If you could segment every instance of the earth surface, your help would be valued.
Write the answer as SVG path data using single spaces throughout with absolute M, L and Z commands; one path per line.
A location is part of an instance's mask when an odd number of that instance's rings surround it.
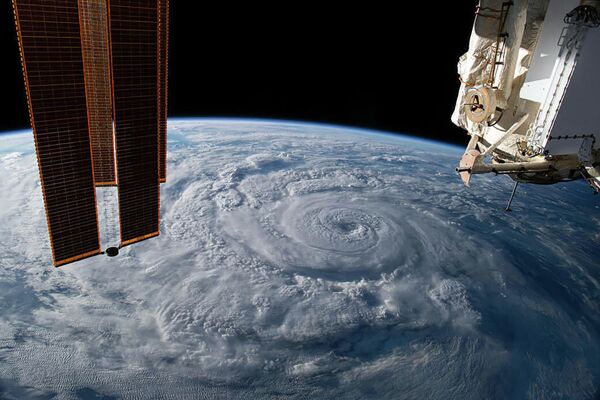
M 521 185 L 509 214 L 503 211 L 513 183 L 507 177 L 475 176 L 470 189 L 464 187 L 454 171 L 462 148 L 400 136 L 344 127 L 271 121 L 189 119 L 169 122 L 168 182 L 161 187 L 162 236 L 125 248 L 114 258 L 99 256 L 59 268 L 52 268 L 38 170 L 30 131 L 0 135 L 0 399 L 139 399 L 144 398 L 301 399 L 599 399 L 600 392 L 600 200 L 581 182 L 548 186 Z

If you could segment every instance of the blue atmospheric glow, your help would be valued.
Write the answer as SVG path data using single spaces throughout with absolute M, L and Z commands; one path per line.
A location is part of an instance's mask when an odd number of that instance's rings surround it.
M 457 145 L 440 141 L 423 138 L 405 133 L 384 131 L 374 129 L 344 125 L 327 123 L 302 121 L 279 119 L 257 118 L 229 117 L 175 117 L 168 120 L 173 123 L 180 122 L 210 122 L 266 124 L 264 123 L 298 126 L 312 126 L 330 129 L 334 131 L 344 130 L 354 132 L 352 133 L 375 135 L 384 137 L 411 141 L 444 148 L 448 150 L 462 152 L 463 148 Z M 31 129 L 24 129 L 13 131 L 0 131 L 0 137 L 31 133 Z

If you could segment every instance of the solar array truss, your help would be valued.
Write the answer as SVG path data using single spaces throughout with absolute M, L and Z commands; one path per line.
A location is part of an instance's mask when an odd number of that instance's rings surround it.
M 121 247 L 159 234 L 159 168 L 158 107 L 157 95 L 158 91 L 158 7 L 157 0 L 109 0 L 111 54 L 112 58 L 113 104 L 116 144 L 121 242 Z
M 88 122 L 77 0 L 13 0 L 13 4 L 31 123 L 33 130 L 54 264 L 58 266 L 100 253 L 100 246 Z

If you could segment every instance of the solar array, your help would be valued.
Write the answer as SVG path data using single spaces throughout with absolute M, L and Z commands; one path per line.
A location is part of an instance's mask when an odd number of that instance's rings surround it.
M 159 167 L 159 174 L 161 183 L 166 181 L 166 149 L 167 143 L 166 139 L 167 133 L 167 119 L 168 87 L 167 83 L 168 73 L 168 33 L 169 7 L 168 0 L 158 0 L 158 49 L 159 47 L 158 68 L 159 74 L 158 78 L 159 88 L 158 87 L 159 95 L 159 144 L 160 148 Z
M 113 91 L 119 197 L 119 210 L 121 229 L 121 245 L 127 245 L 159 234 L 159 178 L 158 103 L 157 99 L 158 87 L 158 44 L 157 25 L 158 21 L 156 0 L 110 0 L 109 6 L 113 80 Z
M 100 253 L 99 237 L 86 104 L 86 98 L 79 25 L 77 1 L 63 0 L 19 0 L 14 8 L 27 95 L 38 160 L 54 264 L 59 265 Z
M 168 2 L 164 0 L 13 0 L 13 5 L 30 116 L 35 142 L 54 265 L 58 266 L 101 253 L 95 186 L 117 185 L 118 191 L 121 247 L 159 234 L 159 182 L 165 180 L 167 91 Z
M 116 181 L 111 100 L 111 82 L 108 31 L 107 10 L 105 1 L 93 0 L 79 0 L 79 6 L 81 35 L 87 95 L 87 104 L 89 116 L 89 128 L 92 147 L 92 154 L 94 166 L 94 178 L 96 186 L 116 185 Z

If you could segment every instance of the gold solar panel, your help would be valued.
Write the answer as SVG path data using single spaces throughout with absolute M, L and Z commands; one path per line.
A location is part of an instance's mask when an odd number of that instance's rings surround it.
M 159 70 L 158 93 L 159 109 L 158 113 L 159 123 L 159 170 L 160 182 L 165 182 L 166 178 L 167 128 L 168 102 L 168 38 L 169 16 L 169 4 L 168 0 L 158 0 L 158 37 L 159 45 L 158 62 Z
M 158 103 L 157 99 L 158 89 L 158 5 L 156 0 L 108 0 L 109 12 L 110 49 L 112 57 L 113 107 L 116 142 L 119 210 L 121 239 L 121 247 L 159 234 L 159 172 Z
M 33 129 L 54 265 L 58 266 L 69 262 L 100 253 L 92 159 L 90 152 L 90 144 L 82 54 L 77 0 L 12 0 L 14 9 L 31 123 Z
M 108 45 L 108 28 L 106 0 L 79 0 L 79 7 L 82 45 L 87 95 L 87 102 L 95 182 L 97 186 L 116 185 L 111 100 L 110 60 Z

